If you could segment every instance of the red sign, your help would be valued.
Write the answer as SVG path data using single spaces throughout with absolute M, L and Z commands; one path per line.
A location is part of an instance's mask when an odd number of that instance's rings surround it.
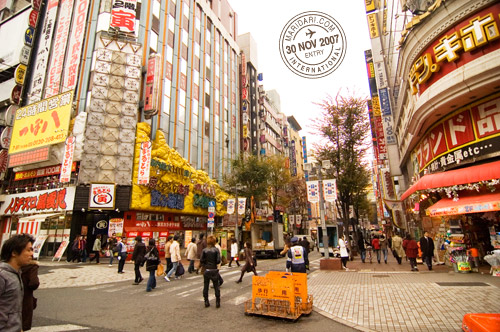
M 142 235 L 140 236 L 150 238 L 152 236 L 152 232 L 142 232 Z
M 29 15 L 29 26 L 36 28 L 37 22 L 38 22 L 39 12 L 35 10 L 31 10 L 31 11 Z
M 32 0 L 32 8 L 36 10 L 36 11 L 40 11 L 42 0 Z
M 60 174 L 61 166 L 62 165 L 54 165 L 56 166 L 52 166 L 41 168 L 26 171 L 16 172 L 15 175 L 14 181 L 16 181 L 28 179 L 32 178 L 41 177 Z M 71 168 L 73 172 L 76 170 L 76 162 L 73 162 Z
M 138 179 L 138 185 L 146 185 L 149 183 L 150 171 L 151 159 L 151 155 L 152 141 L 141 142 L 141 147 L 139 160 Z
M 11 102 L 14 104 L 19 105 L 22 92 L 23 86 L 19 85 L 15 85 L 12 90 L 11 95 Z
M 19 212 L 39 212 L 65 210 L 68 208 L 67 200 L 67 187 L 62 189 L 31 195 L 27 194 L 22 196 L 11 197 L 10 203 L 4 202 L 7 206 L 3 213 L 6 214 L 16 214 Z
M 159 235 L 159 237 L 168 237 L 169 232 L 160 232 Z
M 110 26 L 117 29 L 119 31 L 130 33 L 132 33 L 135 31 L 136 9 L 137 0 L 114 0 L 112 5 L 111 14 L 111 22 Z
M 492 135 L 500 133 L 500 98 L 495 98 L 495 99 L 471 108 L 473 119 L 474 124 L 477 129 L 477 134 L 478 138 L 483 138 Z

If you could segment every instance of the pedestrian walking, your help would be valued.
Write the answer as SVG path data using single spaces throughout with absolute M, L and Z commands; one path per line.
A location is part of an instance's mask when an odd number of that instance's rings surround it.
M 155 244 L 155 239 L 151 238 L 148 243 L 147 251 L 145 256 L 146 262 L 146 269 L 149 273 L 149 277 L 147 282 L 146 291 L 149 292 L 156 288 L 156 271 L 160 262 L 159 252 Z
M 235 282 L 240 284 L 245 273 L 246 272 L 252 272 L 257 276 L 256 268 L 255 265 L 255 261 L 253 257 L 252 246 L 250 242 L 245 242 L 244 246 L 245 260 L 245 264 L 241 269 L 241 274 L 239 280 Z
M 200 233 L 199 238 L 197 242 L 197 259 L 200 260 L 201 258 L 202 251 L 207 247 L 207 243 L 205 238 L 204 237 L 204 233 Z M 201 267 L 201 261 L 200 261 L 196 270 L 196 274 L 198 274 Z
M 74 262 L 76 259 L 78 263 L 81 262 L 81 256 L 82 252 L 80 235 L 76 235 L 71 247 L 72 251 L 72 257 L 71 262 Z
M 231 267 L 232 262 L 235 261 L 238 267 L 240 266 L 239 259 L 239 250 L 237 240 L 234 238 L 232 238 L 231 241 L 231 259 L 229 262 L 228 267 Z
M 361 232 L 359 232 L 358 235 L 358 248 L 362 262 L 365 263 L 366 256 L 366 252 L 365 243 L 363 236 Z
M 215 246 L 218 250 L 220 254 L 221 260 L 221 261 L 217 266 L 217 268 L 219 271 L 222 265 L 222 262 L 224 258 L 223 257 L 221 247 L 219 243 L 217 238 L 215 238 L 216 244 L 215 242 Z M 219 288 L 225 282 L 219 272 L 218 274 L 220 275 L 218 276 L 219 282 Z
M 174 235 L 173 241 L 170 246 L 170 252 L 172 264 L 172 268 L 168 272 L 164 279 L 169 282 L 170 282 L 170 278 L 176 271 L 179 264 L 181 260 L 180 250 L 180 246 L 178 241 L 179 237 L 178 235 Z M 177 275 L 174 279 L 178 279 Z
M 144 265 L 144 261 L 145 261 L 144 257 L 146 253 L 146 247 L 144 243 L 142 241 L 142 237 L 140 236 L 136 236 L 135 238 L 136 244 L 135 242 L 134 250 L 132 256 L 132 260 L 134 263 L 135 279 L 133 285 L 137 285 L 144 280 L 143 279 L 140 271 L 140 267 Z
M 22 267 L 29 264 L 33 257 L 33 244 L 35 241 L 33 237 L 27 234 L 13 235 L 10 239 L 5 241 L 1 249 L 0 256 L 1 260 L 0 265 L 0 331 L 5 332 L 17 332 L 22 331 L 23 327 L 22 323 L 23 291 L 23 286 L 21 272 Z
M 22 330 L 27 331 L 31 329 L 32 325 L 33 311 L 37 305 L 37 299 L 33 296 L 33 292 L 38 288 L 40 284 L 38 276 L 38 272 L 39 266 L 37 260 L 31 260 L 31 262 L 21 268 L 22 274 L 22 279 L 24 291 L 23 299 L 22 312 Z
M 372 263 L 373 255 L 373 251 L 372 242 L 369 235 L 368 236 L 365 240 L 366 256 L 370 263 Z
M 418 271 L 416 259 L 418 255 L 418 246 L 417 242 L 413 239 L 412 238 L 410 234 L 407 234 L 406 239 L 406 255 L 408 258 L 410 262 L 411 267 L 411 271 Z
M 433 239 L 430 237 L 428 232 L 425 232 L 423 237 L 420 240 L 420 249 L 422 253 L 422 261 L 426 263 L 428 270 L 432 270 L 432 259 L 434 255 L 434 250 L 435 248 Z
M 380 245 L 379 236 L 377 235 L 375 235 L 373 240 L 372 241 L 372 246 L 374 251 L 375 251 L 377 258 L 378 263 L 380 264 L 381 256 L 380 249 Z
M 194 265 L 196 258 L 197 251 L 196 238 L 193 237 L 187 247 L 186 252 L 185 254 L 187 259 L 189 260 L 188 273 L 192 274 L 195 270 Z
M 166 266 L 166 272 L 169 272 L 172 268 L 173 264 L 172 263 L 170 249 L 171 245 L 173 241 L 173 236 L 168 236 L 167 241 L 165 244 L 165 249 L 164 247 L 165 252 Z
M 208 294 L 210 281 L 212 281 L 215 293 L 216 299 L 216 307 L 219 308 L 220 306 L 220 294 L 219 275 L 219 271 L 217 267 L 221 262 L 221 256 L 219 250 L 215 246 L 216 240 L 214 236 L 208 236 L 207 240 L 206 238 L 207 247 L 203 249 L 200 258 L 200 264 L 205 270 L 203 274 L 204 278 L 203 296 L 205 305 L 205 307 L 209 307 L 210 305 Z
M 111 237 L 108 238 L 107 245 L 107 250 L 109 254 L 110 262 L 109 260 L 109 265 L 111 268 L 114 258 L 118 256 L 118 253 L 116 249 L 117 241 L 115 234 L 114 232 Z
M 91 257 L 89 261 L 91 262 L 95 259 L 97 264 L 100 264 L 99 259 L 100 259 L 101 245 L 101 236 L 99 233 L 94 241 L 94 243 L 92 248 L 92 252 L 96 255 L 92 257 Z
M 304 236 L 300 244 L 306 251 L 308 254 L 310 251 L 310 244 L 306 237 L 307 236 Z
M 81 257 L 82 263 L 86 263 L 86 261 L 88 256 L 87 247 L 86 249 L 87 243 L 87 236 L 81 236 L 81 240 L 80 238 L 81 243 L 80 248 L 81 246 Z
M 287 258 L 286 267 L 287 271 L 295 272 L 306 273 L 306 268 L 307 270 L 309 264 L 308 257 L 308 252 L 303 246 L 298 243 L 299 242 L 297 237 L 291 237 L 291 247 L 287 253 Z
M 349 259 L 349 253 L 347 247 L 347 243 L 345 236 L 341 237 L 343 238 L 339 238 L 339 246 L 341 259 L 342 267 L 343 269 L 348 270 L 347 266 L 346 266 Z
M 388 243 L 386 238 L 385 235 L 382 234 L 379 240 L 380 249 L 382 254 L 383 254 L 385 264 L 387 264 L 388 248 Z
M 400 264 L 401 266 L 402 261 L 402 257 L 406 256 L 405 255 L 402 243 L 403 243 L 403 241 L 401 237 L 397 234 L 395 234 L 392 238 L 391 240 L 392 244 L 391 243 L 392 251 L 394 256 L 397 260 L 398 264 Z
M 127 258 L 127 247 L 125 243 L 126 239 L 125 237 L 120 238 L 119 236 L 117 245 L 118 259 L 119 260 L 118 267 L 118 273 L 122 274 L 124 273 L 123 269 Z

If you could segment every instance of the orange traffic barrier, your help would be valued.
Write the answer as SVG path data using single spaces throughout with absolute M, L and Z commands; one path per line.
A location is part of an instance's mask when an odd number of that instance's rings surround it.
M 496 313 L 472 313 L 464 315 L 462 326 L 462 330 L 466 332 L 500 332 L 500 314 Z

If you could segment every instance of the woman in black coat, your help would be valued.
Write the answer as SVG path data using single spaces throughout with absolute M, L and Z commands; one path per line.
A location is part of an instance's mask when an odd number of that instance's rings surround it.
M 136 243 L 135 244 L 134 251 L 132 257 L 132 261 L 134 261 L 135 280 L 133 284 L 137 285 L 144 280 L 143 279 L 140 271 L 140 267 L 144 265 L 144 256 L 146 253 L 146 247 L 145 245 L 142 241 L 142 237 L 140 236 L 136 236 L 135 239 Z
M 146 270 L 149 271 L 149 278 L 147 282 L 147 286 L 146 291 L 149 292 L 156 287 L 156 271 L 160 262 L 159 253 L 158 249 L 156 248 L 154 239 L 150 239 L 148 247 L 146 249 L 147 251 L 145 256 L 146 262 Z
M 250 242 L 245 242 L 244 247 L 245 245 L 245 251 L 244 249 L 245 255 L 245 264 L 242 268 L 241 270 L 241 274 L 239 280 L 235 282 L 240 284 L 245 273 L 246 272 L 253 272 L 257 277 L 257 274 L 255 264 L 256 263 L 253 257 L 252 246 Z
M 27 331 L 31 329 L 32 324 L 33 310 L 36 308 L 37 300 L 33 295 L 33 292 L 39 287 L 39 283 L 38 272 L 39 266 L 37 261 L 32 260 L 30 264 L 22 267 L 22 276 L 21 274 L 24 290 L 24 294 L 22 308 L 22 327 L 23 331 Z

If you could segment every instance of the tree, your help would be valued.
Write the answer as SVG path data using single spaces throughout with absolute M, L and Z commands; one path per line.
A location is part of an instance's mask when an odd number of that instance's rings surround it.
M 265 162 L 269 169 L 268 182 L 268 186 L 271 198 L 270 204 L 273 212 L 276 210 L 277 205 L 287 206 L 291 198 L 286 193 L 287 186 L 288 186 L 292 179 L 290 173 L 289 168 L 286 167 L 286 157 L 279 155 L 275 155 L 265 158 Z
M 366 197 L 366 191 L 371 182 L 366 161 L 366 152 L 369 147 L 369 139 L 370 127 L 365 99 L 352 96 L 343 97 L 338 94 L 334 100 L 331 96 L 317 104 L 323 109 L 322 117 L 316 119 L 314 126 L 324 139 L 325 144 L 314 144 L 315 153 L 317 160 L 330 160 L 331 166 L 324 178 L 335 178 L 337 182 L 338 196 L 336 203 L 336 209 L 344 225 L 348 225 L 349 215 L 349 205 L 355 205 L 359 209 L 362 205 L 362 197 Z

